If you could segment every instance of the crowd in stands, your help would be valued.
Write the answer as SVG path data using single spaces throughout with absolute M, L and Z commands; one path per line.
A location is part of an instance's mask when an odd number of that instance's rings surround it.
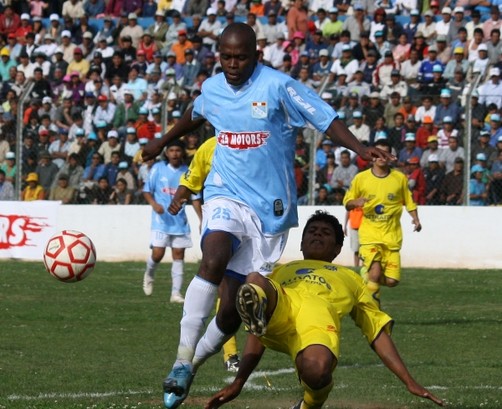
M 203 80 L 220 72 L 218 38 L 225 26 L 237 20 L 251 25 L 256 32 L 259 61 L 283 72 L 311 88 L 334 107 L 356 137 L 367 145 L 386 138 L 398 160 L 396 166 L 408 175 L 410 188 L 418 205 L 461 205 L 468 193 L 472 205 L 502 204 L 502 82 L 501 0 L 293 0 L 65 0 L 19 0 L 0 4 L 0 200 L 13 200 L 18 166 L 22 175 L 22 200 L 60 200 L 64 203 L 124 204 L 143 203 L 142 186 L 153 162 L 143 163 L 140 153 L 144 144 L 172 127 L 199 94 Z M 297 138 L 295 167 L 300 203 L 308 203 L 308 173 L 311 149 L 315 149 L 316 183 L 315 204 L 339 204 L 354 175 L 369 165 L 360 158 L 324 139 L 314 146 L 311 129 L 300 129 Z M 188 164 L 199 146 L 215 132 L 208 122 L 194 133 L 184 137 Z M 16 149 L 18 112 L 22 112 L 22 149 Z M 23 109 L 17 109 L 21 96 L 28 88 L 29 94 Z M 469 190 L 465 190 L 465 177 L 469 178 Z M 472 127 L 466 130 L 468 116 Z

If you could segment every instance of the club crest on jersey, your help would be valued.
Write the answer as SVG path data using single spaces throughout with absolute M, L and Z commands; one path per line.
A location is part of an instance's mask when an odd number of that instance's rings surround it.
M 266 141 L 270 134 L 270 132 L 266 131 L 242 132 L 238 132 L 220 131 L 217 137 L 218 144 L 233 149 L 245 150 L 250 149 L 258 148 L 266 144 Z
M 268 113 L 268 109 L 267 102 L 252 102 L 251 105 L 251 114 L 253 118 L 261 119 L 266 118 Z

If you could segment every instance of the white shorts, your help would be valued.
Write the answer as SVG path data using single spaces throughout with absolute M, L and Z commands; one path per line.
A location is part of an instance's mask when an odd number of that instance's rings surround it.
M 265 235 L 262 231 L 260 220 L 253 210 L 246 205 L 226 198 L 217 198 L 206 202 L 203 206 L 202 240 L 209 231 L 224 231 L 232 234 L 237 239 L 238 245 L 226 269 L 246 277 L 250 272 L 259 272 L 266 275 L 271 273 L 276 262 L 280 259 L 285 247 L 288 235 L 288 231 L 274 235 Z
M 168 248 L 166 247 L 179 249 L 192 247 L 192 242 L 190 234 L 182 235 L 173 235 L 158 231 L 151 231 L 150 247 Z

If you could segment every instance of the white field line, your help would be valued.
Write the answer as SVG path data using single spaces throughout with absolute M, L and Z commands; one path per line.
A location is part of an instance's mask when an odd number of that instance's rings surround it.
M 159 390 L 146 390 L 108 391 L 110 392 L 87 392 L 65 393 L 42 393 L 35 396 L 14 394 L 7 396 L 7 399 L 13 401 L 31 401 L 51 399 L 71 399 L 94 398 L 104 398 L 116 396 L 124 396 L 135 395 L 152 394 L 156 395 L 162 392 Z M 256 391 L 268 390 L 281 391 L 286 391 L 291 390 L 293 386 L 289 388 L 275 388 L 268 378 L 296 372 L 293 368 L 286 368 L 273 371 L 255 371 L 249 378 L 246 384 L 245 389 Z M 426 389 L 435 390 L 446 390 L 450 389 L 471 390 L 502 390 L 502 386 L 486 385 L 472 386 L 464 385 L 448 387 L 437 385 L 430 385 Z M 206 392 L 211 393 L 218 391 L 220 387 L 212 387 L 198 388 L 195 386 L 193 390 L 204 393 Z M 349 385 L 343 384 L 335 384 L 334 389 L 344 389 L 349 387 Z M 234 378 L 232 375 L 223 379 L 225 384 L 230 383 Z M 394 387 L 401 387 L 399 384 Z M 260 384 L 257 384 L 258 379 Z

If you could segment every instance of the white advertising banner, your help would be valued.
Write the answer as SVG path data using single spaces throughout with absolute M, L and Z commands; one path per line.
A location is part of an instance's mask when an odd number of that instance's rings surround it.
M 60 202 L 48 201 L 21 202 L 17 201 L 2 201 L 0 204 L 0 259 L 5 258 L 36 260 L 40 260 L 43 254 L 44 248 L 49 238 L 57 232 L 57 212 L 61 206 Z

